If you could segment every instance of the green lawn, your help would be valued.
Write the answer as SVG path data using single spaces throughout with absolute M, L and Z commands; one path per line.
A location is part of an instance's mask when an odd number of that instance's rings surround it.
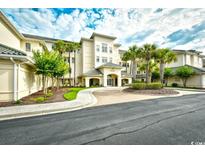
M 64 94 L 64 97 L 65 99 L 71 101 L 69 100 L 73 100 L 76 99 L 77 95 L 80 90 L 87 89 L 85 88 L 80 88 L 76 87 L 78 88 L 69 88 L 69 90 L 72 90 Z

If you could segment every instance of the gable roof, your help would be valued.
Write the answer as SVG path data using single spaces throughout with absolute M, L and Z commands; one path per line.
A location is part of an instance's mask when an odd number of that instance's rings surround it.
M 95 38 L 94 37 L 94 36 L 98 36 L 107 38 L 115 40 L 117 37 L 112 36 L 98 33 L 94 32 L 93 32 L 90 38 L 91 39 Z
M 91 70 L 83 74 L 83 76 L 102 76 L 102 74 L 99 70 L 95 69 Z
M 205 69 L 203 68 L 201 68 L 189 65 L 185 64 L 187 65 L 183 65 L 186 66 L 190 67 L 197 73 L 205 73 Z M 171 70 L 172 68 L 175 72 L 177 68 L 182 67 L 180 66 L 178 67 L 171 67 Z
M 61 40 L 65 42 L 73 42 L 71 41 L 70 41 L 59 39 L 47 37 L 35 35 L 27 34 L 22 33 L 22 34 L 25 38 L 34 39 L 48 41 L 55 42 L 59 40 Z
M 99 68 L 117 68 L 121 69 L 123 67 L 120 65 L 109 62 L 107 63 L 106 63 L 98 67 Z
M 5 45 L 0 43 L 0 55 L 15 56 L 26 56 L 28 55 L 24 52 L 19 50 Z

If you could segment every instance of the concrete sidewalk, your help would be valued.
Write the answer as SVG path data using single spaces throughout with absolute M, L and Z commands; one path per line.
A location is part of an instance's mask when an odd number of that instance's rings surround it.
M 71 101 L 58 102 L 54 103 L 41 104 L 23 105 L 19 106 L 1 107 L 0 110 L 0 121 L 2 120 L 6 120 L 10 119 L 26 117 L 42 115 L 62 112 L 75 110 L 87 107 L 92 105 L 96 103 L 97 101 L 97 100 L 93 94 L 91 93 L 97 89 L 98 88 L 89 88 L 91 89 L 86 89 L 81 91 L 77 94 L 77 98 L 75 100 Z
M 0 110 L 0 121 L 3 120 L 14 119 L 18 118 L 36 116 L 50 114 L 63 112 L 77 110 L 94 105 L 98 102 L 96 98 L 93 94 L 94 91 L 106 91 L 106 92 L 110 90 L 110 94 L 113 91 L 120 91 L 127 87 L 101 87 L 99 88 L 91 88 L 80 91 L 77 96 L 77 99 L 72 101 L 57 102 L 55 103 L 40 104 L 24 105 L 19 106 L 1 107 Z M 135 101 L 145 100 L 150 99 L 155 99 L 165 97 L 174 97 L 192 94 L 196 94 L 205 93 L 204 91 L 198 92 L 194 91 L 190 91 L 176 90 L 180 93 L 176 95 L 172 95 L 160 96 L 161 95 L 155 96 L 149 96 L 141 95 L 133 98 L 128 96 L 128 99 L 125 101 L 124 99 L 122 102 L 122 96 L 118 96 L 117 100 L 109 98 L 109 96 L 108 95 L 104 96 L 102 100 L 106 101 L 106 96 L 110 99 L 111 103 L 110 104 L 126 102 Z M 99 102 L 100 104 L 100 99 Z

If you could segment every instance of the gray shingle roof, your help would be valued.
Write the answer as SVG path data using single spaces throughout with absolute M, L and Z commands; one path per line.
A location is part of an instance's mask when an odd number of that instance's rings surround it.
M 132 75 L 127 73 L 128 72 L 121 71 L 121 72 L 122 77 L 132 77 Z
M 98 67 L 99 68 L 107 67 L 114 68 L 112 67 L 117 68 L 122 68 L 122 66 L 120 65 L 109 62 L 107 63 L 106 63 Z
M 45 40 L 50 41 L 52 41 L 57 42 L 55 41 L 61 40 L 65 42 L 71 42 L 73 41 L 64 40 L 60 39 L 52 38 L 41 36 L 36 35 L 26 34 L 22 33 L 22 35 L 26 38 L 31 38 L 41 40 L 47 41 Z
M 205 68 L 193 67 L 195 66 L 187 65 L 188 64 L 184 65 L 190 67 L 196 72 L 194 73 L 205 73 Z M 180 68 L 178 67 L 170 67 L 174 70 L 172 71 L 176 71 L 177 68 Z
M 6 55 L 21 56 L 26 56 L 26 52 L 25 54 L 24 52 L 17 49 L 12 48 L 8 46 L 4 45 L 0 43 L 0 54 L 2 55 Z
M 94 69 L 92 70 L 91 70 L 83 74 L 83 76 L 102 76 L 102 73 L 98 70 Z

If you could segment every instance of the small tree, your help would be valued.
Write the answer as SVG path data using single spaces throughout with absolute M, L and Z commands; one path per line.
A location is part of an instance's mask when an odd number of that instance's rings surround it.
M 183 66 L 179 67 L 176 71 L 176 76 L 177 76 L 182 80 L 184 88 L 185 86 L 186 88 L 186 84 L 189 77 L 190 78 L 193 74 L 194 76 L 194 72 L 192 68 L 187 66 Z
M 169 78 L 173 77 L 174 74 L 172 69 L 170 68 L 165 68 L 164 71 L 164 76 L 165 86 L 169 85 L 168 84 L 168 82 Z
M 160 74 L 158 70 L 154 70 L 152 73 L 151 81 L 154 82 L 158 81 L 160 78 Z

